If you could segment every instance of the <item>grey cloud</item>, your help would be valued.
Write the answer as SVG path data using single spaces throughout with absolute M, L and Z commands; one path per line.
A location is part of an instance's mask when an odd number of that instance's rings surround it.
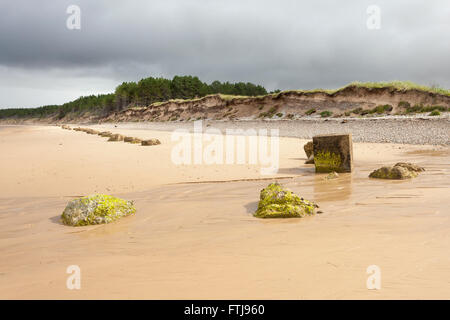
M 0 64 L 3 68 L 2 77 L 10 77 L 17 88 L 35 90 L 38 83 L 50 91 L 60 85 L 70 84 L 73 93 L 95 93 L 109 86 L 114 90 L 114 84 L 149 76 L 162 76 L 171 77 L 176 74 L 194 74 L 205 80 L 250 81 L 263 84 L 270 89 L 323 88 L 339 87 L 351 81 L 411 80 L 424 84 L 436 83 L 450 88 L 450 42 L 447 37 L 450 32 L 450 6 L 446 0 L 424 1 L 359 1 L 334 1 L 330 0 L 308 1 L 289 0 L 277 1 L 171 0 L 167 1 L 55 1 L 43 0 L 4 2 L 0 3 Z M 81 30 L 69 30 L 65 27 L 67 15 L 66 9 L 71 3 L 81 7 Z M 376 3 L 381 9 L 381 30 L 366 29 L 366 7 Z M 14 95 L 2 96 L 0 107 L 17 106 Z M 63 102 L 65 95 L 61 95 L 47 103 Z M 40 97 L 29 97 L 29 104 L 34 104 Z M 85 89 L 84 82 L 95 83 L 92 87 Z M 25 85 L 20 85 L 20 80 L 28 77 Z M 1 81 L 0 85 L 4 88 L 10 84 Z

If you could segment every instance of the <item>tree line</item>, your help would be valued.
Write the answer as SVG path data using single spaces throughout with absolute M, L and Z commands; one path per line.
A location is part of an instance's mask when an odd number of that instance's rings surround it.
M 202 82 L 198 77 L 188 76 L 175 76 L 172 80 L 163 78 L 155 78 L 151 77 L 143 79 L 138 82 L 125 82 L 117 87 L 115 93 L 117 106 L 120 108 L 130 105 L 137 105 L 146 106 L 155 102 L 159 102 L 174 99 L 190 99 L 202 97 L 211 94 L 221 94 L 247 96 L 255 96 L 268 94 L 266 90 L 263 86 L 254 84 L 249 82 L 245 83 L 241 82 L 235 83 L 215 81 L 209 84 Z
M 129 106 L 147 106 L 156 102 L 162 102 L 174 99 L 190 99 L 203 97 L 210 94 L 221 94 L 245 96 L 255 96 L 268 94 L 266 90 L 263 86 L 250 83 L 239 82 L 235 83 L 215 81 L 210 84 L 201 81 L 198 77 L 192 76 L 176 76 L 171 79 L 148 77 L 136 82 L 124 82 L 116 88 L 114 93 L 108 94 L 93 95 L 81 97 L 73 101 L 59 105 L 51 105 L 34 108 L 26 108 L 0 109 L 0 118 L 21 117 L 33 117 L 38 118 L 50 116 L 57 116 L 60 120 L 69 113 L 80 115 L 85 112 L 94 112 L 99 115 L 105 115 L 115 111 L 119 111 Z

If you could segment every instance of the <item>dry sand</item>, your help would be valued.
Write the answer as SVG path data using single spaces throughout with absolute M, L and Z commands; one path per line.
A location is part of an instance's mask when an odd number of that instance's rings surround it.
M 143 147 L 121 142 L 107 142 L 105 138 L 48 126 L 0 126 L 0 299 L 56 298 L 71 299 L 109 298 L 192 299 L 347 299 L 408 299 L 450 298 L 450 199 L 448 195 L 450 184 L 450 147 L 364 143 L 354 143 L 355 172 L 341 175 L 338 179 L 327 181 L 315 174 L 312 166 L 303 164 L 305 156 L 301 146 L 307 141 L 296 138 L 280 138 L 280 181 L 303 197 L 318 202 L 322 214 L 302 219 L 262 220 L 252 217 L 261 189 L 270 182 L 265 180 L 205 183 L 200 182 L 263 178 L 256 165 L 216 165 L 176 166 L 170 162 L 170 132 L 125 128 L 120 126 L 110 131 L 141 138 L 158 138 L 162 145 Z M 74 228 L 62 225 L 58 219 L 68 200 L 94 192 L 108 193 L 135 201 L 138 214 L 107 225 Z M 398 161 L 410 161 L 425 167 L 426 171 L 412 181 L 380 181 L 366 178 L 371 171 L 383 164 L 392 164 Z M 368 290 L 366 269 L 370 264 L 381 267 L 382 290 Z M 70 265 L 79 265 L 81 269 L 81 290 L 68 290 L 66 268 Z

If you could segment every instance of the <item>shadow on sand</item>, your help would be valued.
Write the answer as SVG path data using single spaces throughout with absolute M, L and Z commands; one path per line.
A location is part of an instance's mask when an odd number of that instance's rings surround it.
M 49 220 L 53 223 L 61 225 L 65 225 L 62 223 L 61 216 L 60 215 L 56 216 L 49 218 Z
M 246 210 L 246 212 L 253 215 L 254 213 L 257 209 L 259 201 L 255 201 L 248 203 L 245 205 L 244 206 Z

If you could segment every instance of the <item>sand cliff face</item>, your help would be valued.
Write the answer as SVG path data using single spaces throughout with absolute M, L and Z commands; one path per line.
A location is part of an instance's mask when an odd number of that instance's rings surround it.
M 335 116 L 341 116 L 355 109 L 361 108 L 365 110 L 372 109 L 380 105 L 388 105 L 392 106 L 391 114 L 405 112 L 405 101 L 411 106 L 417 105 L 450 107 L 450 96 L 413 89 L 409 90 L 400 90 L 393 88 L 370 88 L 350 86 L 334 93 L 328 93 L 324 91 L 305 92 L 297 91 L 289 91 L 261 97 L 248 97 L 242 98 L 236 97 L 232 99 L 223 98 L 219 95 L 213 95 L 198 99 L 183 101 L 171 101 L 144 107 L 134 107 L 112 114 L 100 121 L 104 122 L 115 121 L 164 121 L 206 119 L 222 120 L 243 119 L 274 118 L 290 118 L 304 116 L 308 110 L 315 109 L 315 114 L 319 114 L 324 111 L 329 111 Z
M 450 95 L 417 89 L 401 89 L 389 86 L 377 88 L 350 85 L 334 92 L 322 90 L 302 91 L 287 91 L 276 94 L 270 94 L 265 96 L 251 97 L 227 96 L 218 94 L 190 100 L 180 100 L 155 103 L 148 106 L 137 107 L 133 106 L 121 111 L 101 115 L 89 112 L 83 113 L 69 113 L 61 119 L 55 114 L 49 117 L 35 118 L 6 118 L 0 120 L 4 124 L 65 123 L 137 122 L 142 121 L 182 121 L 206 119 L 219 120 L 229 120 L 240 119 L 244 120 L 261 119 L 298 119 L 307 115 L 309 111 L 314 110 L 313 115 L 318 115 L 322 112 L 329 111 L 329 116 L 335 117 L 346 116 L 360 116 L 363 109 L 366 113 L 379 106 L 389 106 L 389 111 L 383 112 L 389 114 L 402 114 L 408 111 L 408 107 L 420 106 L 428 108 L 435 106 L 450 110 Z M 360 109 L 359 113 L 351 112 Z

